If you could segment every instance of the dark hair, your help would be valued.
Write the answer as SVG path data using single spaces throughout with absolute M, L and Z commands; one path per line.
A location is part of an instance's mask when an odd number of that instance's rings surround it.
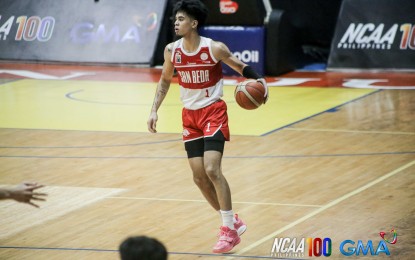
M 157 239 L 145 236 L 134 236 L 126 238 L 120 245 L 119 248 L 120 255 L 122 260 L 167 260 L 167 251 L 164 245 L 159 241 Z
M 205 5 L 201 1 L 197 0 L 180 0 L 174 5 L 173 10 L 173 14 L 172 18 L 174 22 L 174 20 L 177 13 L 177 12 L 182 11 L 184 12 L 193 18 L 198 21 L 198 28 L 199 28 L 204 25 L 208 15 L 208 10 Z

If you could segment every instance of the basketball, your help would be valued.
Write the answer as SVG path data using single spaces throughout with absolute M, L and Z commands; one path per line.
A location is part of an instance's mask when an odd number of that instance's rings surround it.
M 263 104 L 265 100 L 264 96 L 265 94 L 265 87 L 261 83 L 253 79 L 249 79 L 239 83 L 236 87 L 234 95 L 237 103 L 241 107 L 248 110 L 252 110 L 257 108 Z

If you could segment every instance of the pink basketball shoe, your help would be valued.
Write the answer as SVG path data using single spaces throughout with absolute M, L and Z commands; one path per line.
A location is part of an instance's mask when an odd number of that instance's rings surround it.
M 246 231 L 247 227 L 247 226 L 238 216 L 238 214 L 235 214 L 236 223 L 235 221 L 234 225 L 235 229 L 236 229 L 239 236 L 240 236 Z
M 229 228 L 225 226 L 221 226 L 220 228 L 219 239 L 215 246 L 213 248 L 213 252 L 216 253 L 226 253 L 232 250 L 235 246 L 239 244 L 241 239 L 240 238 L 236 230 L 232 230 Z

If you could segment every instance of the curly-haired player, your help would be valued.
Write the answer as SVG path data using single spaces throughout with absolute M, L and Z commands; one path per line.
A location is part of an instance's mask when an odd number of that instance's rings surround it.
M 198 0 L 181 0 L 175 4 L 173 11 L 175 33 L 180 39 L 167 45 L 164 51 L 164 60 L 162 74 L 158 83 L 153 105 L 147 124 L 150 132 L 156 133 L 157 112 L 169 89 L 173 74 L 176 68 L 180 87 L 181 99 L 184 107 L 182 111 L 183 131 L 183 139 L 189 162 L 193 175 L 194 181 L 206 199 L 215 210 L 219 211 L 222 217 L 222 226 L 220 227 L 219 240 L 213 248 L 214 253 L 225 253 L 231 251 L 240 241 L 240 236 L 246 229 L 246 224 L 232 210 L 231 192 L 227 181 L 222 173 L 221 164 L 225 141 L 229 141 L 230 137 L 226 104 L 221 98 L 223 94 L 223 79 L 221 63 L 225 63 L 244 77 L 258 80 L 267 88 L 265 80 L 254 71 L 251 67 L 237 59 L 230 51 L 225 44 L 199 35 L 198 28 L 204 24 L 208 11 L 204 4 Z M 268 89 L 265 94 L 265 102 L 268 96 Z

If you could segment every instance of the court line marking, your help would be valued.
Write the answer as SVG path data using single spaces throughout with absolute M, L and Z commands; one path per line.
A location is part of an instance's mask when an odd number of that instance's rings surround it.
M 161 201 L 182 202 L 190 202 L 207 203 L 207 201 L 205 200 L 201 200 L 181 199 L 168 199 L 158 198 L 128 197 L 123 197 L 119 196 L 115 197 L 113 196 L 109 196 L 105 198 L 108 199 L 119 199 L 138 200 L 142 200 Z M 231 203 L 236 204 L 240 204 L 261 205 L 282 206 L 304 207 L 314 207 L 318 208 L 323 206 L 321 205 L 317 205 L 297 204 L 281 203 L 277 203 L 257 202 L 236 202 L 234 201 Z
M 223 159 L 269 159 L 278 158 L 287 159 L 308 158 L 331 157 L 336 157 L 359 156 L 371 156 L 394 155 L 398 155 L 415 154 L 415 151 L 403 151 L 399 152 L 390 152 L 368 153 L 346 154 L 329 154 L 291 155 L 271 155 L 255 156 L 251 155 L 243 156 L 224 156 Z M 0 158 L 25 158 L 48 159 L 157 159 L 187 159 L 186 156 L 137 156 L 62 156 L 40 155 L 0 155 Z
M 122 144 L 102 145 L 93 145 L 83 146 L 0 146 L 0 149 L 67 149 L 96 148 L 105 148 L 118 147 L 135 146 L 159 144 L 182 141 L 181 140 L 183 139 L 169 139 L 167 140 L 155 141 L 138 143 L 126 144 Z
M 323 206 L 295 221 L 258 240 L 254 243 L 234 253 L 237 254 L 242 254 L 254 248 L 271 239 L 275 239 L 277 235 L 305 221 L 326 210 L 355 195 L 360 193 L 365 190 L 389 178 L 414 165 L 415 165 L 415 160 L 410 162 L 382 176 L 370 182 L 365 185 L 338 198 Z
M 48 193 L 47 203 L 39 203 L 42 210 L 39 210 L 33 207 L 30 208 L 22 203 L 16 204 L 12 201 L 5 201 L 0 204 L 0 226 L 1 230 L 0 235 L 0 240 L 13 236 L 32 227 L 37 226 L 71 213 L 97 203 L 105 198 L 109 196 L 113 196 L 125 191 L 127 189 L 115 188 L 78 187 L 62 186 L 47 186 L 42 189 L 42 192 Z
M 65 97 L 73 101 L 80 102 L 95 104 L 106 105 L 125 106 L 150 106 L 153 104 L 151 103 L 119 103 L 113 102 L 97 101 L 85 99 L 78 98 L 74 95 L 85 91 L 84 89 L 80 89 L 78 90 L 72 91 L 65 94 Z M 181 106 L 183 105 L 179 102 L 175 103 L 169 103 L 163 104 L 163 105 L 171 107 L 172 106 Z M 227 103 L 236 103 L 236 101 L 231 101 Z
M 413 132 L 402 132 L 396 131 L 398 132 L 388 131 L 370 131 L 352 130 L 332 129 L 320 129 L 300 128 L 286 128 L 283 130 L 296 131 L 302 131 L 321 132 L 338 132 L 353 133 L 372 134 L 382 134 L 401 135 L 415 135 L 415 133 Z
M 109 249 L 87 248 L 64 248 L 42 247 L 34 247 L 14 246 L 0 246 L 0 249 L 4 249 L 27 250 L 45 250 L 68 251 L 90 251 L 98 253 L 104 252 L 113 253 L 118 253 L 119 251 L 115 249 Z M 187 252 L 168 252 L 169 255 L 180 255 L 201 256 L 218 257 L 222 258 L 225 256 L 222 254 L 205 253 Z M 252 256 L 232 255 L 228 255 L 228 257 L 237 258 L 263 259 L 286 259 L 284 258 L 279 258 L 264 256 Z M 294 258 L 290 258 L 290 260 L 300 260 L 295 258 Z
M 97 74 L 94 72 L 70 72 L 70 74 L 63 76 L 56 76 L 48 74 L 38 72 L 31 70 L 16 70 L 4 69 L 0 69 L 0 74 L 1 74 L 5 73 L 14 75 L 31 79 L 42 80 L 67 80 L 72 79 L 77 77 L 95 75 Z
M 319 112 L 317 113 L 288 124 L 284 126 L 280 127 L 264 133 L 259 136 L 266 136 L 274 133 L 278 131 L 294 125 L 308 120 L 312 118 L 316 117 L 323 114 L 334 110 L 335 111 L 339 108 L 343 106 L 347 105 L 351 103 L 356 102 L 369 96 L 382 91 L 383 90 L 374 90 L 374 91 L 363 95 L 354 99 L 347 101 L 346 102 L 339 105 L 337 105 L 324 111 Z

